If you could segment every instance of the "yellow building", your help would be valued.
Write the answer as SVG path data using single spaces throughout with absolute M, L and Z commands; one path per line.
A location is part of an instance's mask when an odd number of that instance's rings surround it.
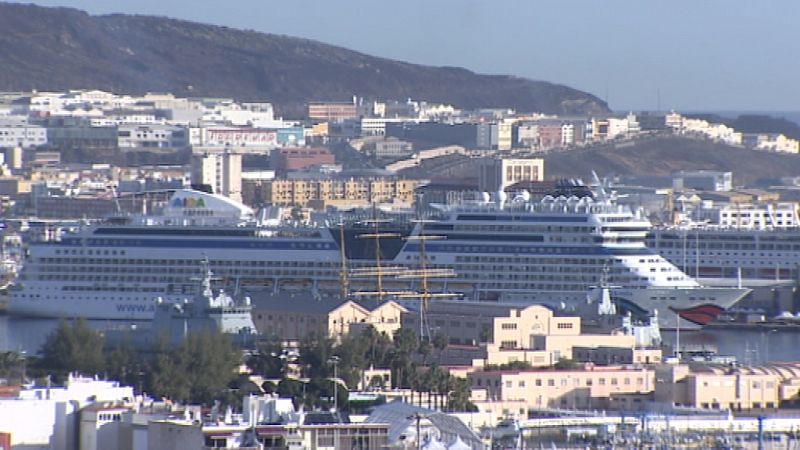
M 515 402 L 524 405 L 525 409 L 562 408 L 587 409 L 610 408 L 615 406 L 614 398 L 625 398 L 640 396 L 641 404 L 655 390 L 655 372 L 651 368 L 597 367 L 589 365 L 584 368 L 573 370 L 552 370 L 548 369 L 477 371 L 467 375 L 474 394 L 485 403 L 498 402 Z
M 770 409 L 786 405 L 797 406 L 800 402 L 800 362 L 792 363 L 777 363 L 765 366 L 732 368 L 726 365 L 714 364 L 672 365 L 660 366 L 657 370 L 656 401 L 693 408 L 732 410 Z
M 657 349 L 637 349 L 635 336 L 620 333 L 610 334 L 582 334 L 580 317 L 568 317 L 556 316 L 551 309 L 541 305 L 522 306 L 489 302 L 437 301 L 430 304 L 427 314 L 428 323 L 433 333 L 441 333 L 448 336 L 451 346 L 442 354 L 443 363 L 475 366 L 500 365 L 518 361 L 524 361 L 535 367 L 551 366 L 563 358 L 571 359 L 575 348 L 582 349 L 581 355 L 585 361 L 623 363 L 629 359 L 633 362 L 658 363 L 661 359 L 661 351 Z M 419 313 L 403 314 L 403 327 L 419 330 Z
M 280 179 L 261 181 L 259 190 L 245 188 L 245 192 L 253 192 L 253 198 L 245 198 L 245 202 L 249 204 L 267 204 L 281 206 L 306 206 L 322 209 L 328 206 L 341 207 L 367 206 L 374 203 L 397 203 L 407 206 L 412 205 L 415 199 L 415 190 L 421 184 L 419 180 L 394 179 L 389 178 L 352 178 L 348 179 L 308 179 L 302 180 Z
M 374 326 L 377 331 L 385 333 L 391 337 L 400 326 L 400 316 L 407 310 L 393 301 L 387 301 L 370 308 L 364 305 L 348 300 L 326 298 L 318 299 L 306 293 L 276 293 L 256 299 L 256 306 L 253 311 L 253 319 L 259 334 L 276 337 L 282 342 L 298 342 L 311 335 L 326 336 L 338 340 L 352 332 L 359 332 L 368 326 Z

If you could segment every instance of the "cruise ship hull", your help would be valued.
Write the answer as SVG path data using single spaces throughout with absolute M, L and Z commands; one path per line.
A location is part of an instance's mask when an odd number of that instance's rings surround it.
M 65 294 L 61 296 L 48 298 L 21 301 L 12 296 L 8 306 L 8 313 L 17 316 L 39 318 L 75 318 L 140 321 L 153 320 L 156 308 L 156 297 L 144 301 L 138 298 L 132 298 Z M 175 296 L 161 296 L 166 302 L 181 303 L 187 297 Z

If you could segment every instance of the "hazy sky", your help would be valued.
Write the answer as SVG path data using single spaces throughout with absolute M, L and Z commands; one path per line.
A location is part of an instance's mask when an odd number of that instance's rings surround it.
M 314 39 L 375 55 L 424 64 L 461 66 L 483 73 L 504 73 L 560 83 L 585 90 L 609 101 L 613 109 L 656 109 L 659 96 L 662 109 L 707 110 L 800 111 L 800 25 L 800 0 L 674 0 L 662 2 L 638 0 L 393 0 L 296 0 L 279 2 L 267 0 L 136 0 L 121 2 L 105 0 L 41 0 L 34 3 L 49 6 L 72 6 L 97 14 L 123 12 L 165 16 Z

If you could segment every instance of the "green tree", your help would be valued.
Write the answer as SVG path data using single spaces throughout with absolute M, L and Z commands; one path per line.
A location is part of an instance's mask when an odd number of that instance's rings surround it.
M 449 390 L 447 409 L 450 411 L 469 412 L 477 412 L 478 408 L 470 401 L 471 391 L 471 387 L 469 382 L 466 378 L 453 377 L 451 376 L 449 380 L 450 385 Z
M 302 404 L 308 407 L 312 406 L 309 402 L 309 400 L 305 383 L 299 380 L 288 378 L 284 378 L 277 384 L 276 391 L 280 397 L 287 398 L 292 398 L 295 408 L 299 408 Z
M 302 369 L 303 375 L 309 378 L 326 378 L 331 376 L 332 372 L 332 367 L 328 362 L 333 354 L 334 340 L 327 336 L 315 335 L 310 335 L 301 342 L 299 361 L 302 365 Z
M 392 375 L 396 387 L 400 387 L 407 388 L 412 387 L 416 374 L 416 365 L 412 359 L 412 355 L 419 347 L 418 337 L 415 332 L 407 328 L 402 328 L 395 332 L 394 341 L 394 345 L 390 352 L 390 356 Z
M 71 324 L 66 319 L 61 319 L 57 327 L 47 338 L 41 350 L 42 356 L 39 364 L 42 369 L 52 373 L 58 379 L 65 377 L 70 372 L 77 372 L 88 375 L 95 375 L 103 372 L 104 366 L 103 350 L 104 342 L 103 336 L 91 328 L 84 319 L 79 319 Z
M 190 382 L 185 365 L 185 361 L 177 351 L 169 346 L 168 338 L 160 336 L 154 344 L 150 360 L 147 365 L 147 388 L 151 394 L 157 397 L 164 397 L 184 402 L 190 398 Z
M 129 340 L 125 339 L 119 344 L 108 351 L 106 355 L 106 374 L 108 378 L 119 381 L 123 384 L 138 387 L 141 385 L 141 377 L 146 368 L 142 355 L 133 348 Z
M 285 375 L 286 361 L 281 358 L 283 350 L 282 346 L 279 340 L 275 337 L 271 337 L 266 340 L 258 344 L 256 351 L 247 359 L 246 364 L 251 371 L 267 378 L 281 378 Z
M 24 382 L 23 377 L 23 369 L 26 363 L 24 356 L 16 352 L 9 351 L 0 353 L 0 378 L 4 378 L 11 384 L 15 384 L 18 382 Z
M 441 332 L 437 332 L 433 337 L 432 343 L 434 348 L 437 350 L 437 362 L 441 364 L 441 359 L 442 353 L 447 347 L 449 343 L 449 337 L 445 334 Z
M 235 369 L 240 362 L 240 354 L 234 349 L 229 337 L 216 331 L 203 331 L 189 334 L 178 349 L 178 359 L 185 370 L 184 375 L 189 381 L 190 396 L 192 401 L 210 405 L 213 400 L 222 398 L 228 386 L 236 377 Z

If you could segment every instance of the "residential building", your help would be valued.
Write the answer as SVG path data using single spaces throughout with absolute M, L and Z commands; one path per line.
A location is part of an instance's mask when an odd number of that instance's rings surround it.
M 10 433 L 12 438 L 12 446 L 20 448 L 50 448 L 56 450 L 78 450 L 75 443 L 79 441 L 81 430 L 79 417 L 83 408 L 87 406 L 106 402 L 117 403 L 130 403 L 135 399 L 133 388 L 124 386 L 112 381 L 102 381 L 70 375 L 63 387 L 44 387 L 22 388 L 15 396 L 0 398 L 0 432 Z
M 797 212 L 797 204 L 792 202 L 769 202 L 756 204 L 740 203 L 733 204 L 729 203 L 717 204 L 707 201 L 701 203 L 694 211 L 693 220 L 711 224 L 726 228 L 745 229 L 763 229 L 767 228 L 778 229 L 793 229 L 800 225 Z
M 261 197 L 253 199 L 254 204 L 266 204 L 284 206 L 308 206 L 323 210 L 326 206 L 341 207 L 367 206 L 376 203 L 395 203 L 403 205 L 411 205 L 415 200 L 415 189 L 422 183 L 418 180 L 411 180 L 387 178 L 351 178 L 347 179 L 278 179 L 262 182 L 260 191 Z
M 497 138 L 496 149 L 502 151 L 511 150 L 513 146 L 513 126 L 514 122 L 510 120 L 502 120 L 497 123 Z
M 401 123 L 410 119 L 404 118 L 366 117 L 362 117 L 360 127 L 362 137 L 377 136 L 386 136 L 386 123 Z
M 638 368 L 614 366 L 596 366 L 588 365 L 580 369 L 562 370 L 545 369 L 476 371 L 467 375 L 474 392 L 482 390 L 487 402 L 519 401 L 525 405 L 526 410 L 553 408 L 588 409 L 634 409 L 627 405 L 619 405 L 613 398 L 618 397 L 638 396 L 639 404 L 649 400 L 655 389 L 655 369 L 642 367 Z
M 677 191 L 691 189 L 709 191 L 729 191 L 733 189 L 732 172 L 727 172 L 703 170 L 697 170 L 693 171 L 679 171 L 673 175 L 673 189 Z
M 123 150 L 138 149 L 181 149 L 189 146 L 188 134 L 186 128 L 169 125 L 148 125 L 127 124 L 118 126 L 118 147 Z
M 79 126 L 69 126 L 47 127 L 47 141 L 50 147 L 58 149 L 108 150 L 117 148 L 119 136 L 118 135 L 117 127 L 99 127 Z
M 627 359 L 644 363 L 655 363 L 660 361 L 660 350 L 655 351 L 638 344 L 634 334 L 619 333 L 611 334 L 582 334 L 580 317 L 556 316 L 551 309 L 541 305 L 526 306 L 488 302 L 473 302 L 441 300 L 430 304 L 426 314 L 427 321 L 432 333 L 441 333 L 447 336 L 451 345 L 440 355 L 444 364 L 474 366 L 499 365 L 515 362 L 525 362 L 535 367 L 548 367 L 564 358 L 573 359 L 575 349 L 581 349 L 585 360 L 601 363 L 610 362 L 619 363 Z M 418 331 L 420 322 L 419 312 L 409 312 L 402 315 L 402 327 Z M 617 355 L 611 359 L 607 354 Z M 642 352 L 635 351 L 638 347 Z
M 562 125 L 560 121 L 556 120 L 544 120 L 539 122 L 538 127 L 538 148 L 543 149 L 549 149 L 562 146 Z
M 532 148 L 538 148 L 539 142 L 539 124 L 536 122 L 521 122 L 516 127 L 516 138 L 515 147 Z
M 512 159 L 484 158 L 479 163 L 479 181 L 478 186 L 479 190 L 486 192 L 495 192 L 510 185 L 524 181 L 540 181 L 544 179 L 544 160 L 539 158 L 527 159 Z
M 0 120 L 0 148 L 12 148 L 16 147 L 27 148 L 31 148 L 41 146 L 47 144 L 47 129 L 37 125 L 28 124 L 27 121 Z
M 656 369 L 657 383 L 654 400 L 676 406 L 694 408 L 731 410 L 735 411 L 769 409 L 790 405 L 794 406 L 800 404 L 800 363 L 775 363 L 763 366 L 744 366 L 732 367 L 727 365 L 698 363 L 692 364 L 664 365 Z
M 313 121 L 323 121 L 327 122 L 359 118 L 357 103 L 355 97 L 352 102 L 310 102 L 308 105 L 308 118 Z
M 353 301 L 334 298 L 325 298 L 319 299 L 303 293 L 277 293 L 266 295 L 255 295 L 256 306 L 253 312 L 253 320 L 260 333 L 275 336 L 283 342 L 300 342 L 305 338 L 315 334 L 329 336 L 335 339 L 341 339 L 355 329 L 359 331 L 368 326 L 374 326 L 377 331 L 386 333 L 390 337 L 400 326 L 401 322 L 400 318 L 407 310 L 393 301 L 389 301 L 376 305 L 360 304 Z
M 394 138 L 388 138 L 374 143 L 372 154 L 375 158 L 382 159 L 397 159 L 406 157 L 414 153 L 414 148 L 412 143 Z
M 191 161 L 191 176 L 192 184 L 210 186 L 214 193 L 223 195 L 240 202 L 242 198 L 242 182 L 241 177 L 242 155 L 226 149 L 220 152 L 193 153 Z
M 277 149 L 271 152 L 270 156 L 271 160 L 271 167 L 279 174 L 285 175 L 287 172 L 305 169 L 314 166 L 335 164 L 335 157 L 327 148 L 321 147 L 300 148 L 296 147 L 290 147 Z

